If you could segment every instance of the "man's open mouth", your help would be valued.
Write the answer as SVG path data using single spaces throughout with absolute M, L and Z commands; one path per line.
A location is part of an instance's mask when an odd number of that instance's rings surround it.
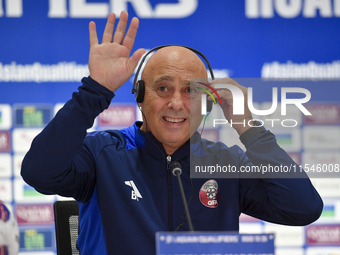
M 187 119 L 183 118 L 175 118 L 163 117 L 164 120 L 171 123 L 181 123 L 185 121 Z

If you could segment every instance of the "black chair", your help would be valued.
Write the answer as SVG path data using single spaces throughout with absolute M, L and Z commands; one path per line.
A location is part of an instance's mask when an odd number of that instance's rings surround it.
M 78 237 L 79 215 L 79 209 L 78 205 L 76 201 L 56 201 L 54 204 L 54 209 L 55 227 L 56 237 L 57 255 L 79 255 L 79 251 L 76 247 L 76 242 Z

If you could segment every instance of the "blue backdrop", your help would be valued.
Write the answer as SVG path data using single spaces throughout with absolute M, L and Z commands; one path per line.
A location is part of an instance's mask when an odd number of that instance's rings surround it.
M 87 65 L 89 48 L 88 25 L 91 20 L 96 21 L 98 34 L 101 38 L 109 12 L 119 13 L 123 10 L 128 10 L 130 21 L 133 16 L 140 18 L 140 25 L 133 50 L 140 48 L 150 49 L 156 46 L 166 44 L 180 44 L 192 47 L 204 53 L 208 59 L 217 77 L 229 76 L 233 78 L 286 78 L 303 79 L 303 81 L 295 81 L 288 86 L 305 87 L 311 91 L 313 101 L 327 104 L 331 102 L 331 106 L 318 105 L 318 120 L 305 120 L 304 124 L 331 124 L 340 133 L 339 95 L 340 63 L 340 0 L 162 0 L 0 0 L 0 155 L 4 161 L 0 163 L 0 199 L 12 205 L 14 212 L 18 204 L 31 204 L 50 203 L 55 199 L 32 198 L 34 191 L 21 182 L 19 172 L 21 158 L 28 148 L 25 141 L 21 141 L 19 137 L 29 137 L 37 133 L 32 127 L 42 128 L 54 114 L 53 107 L 59 103 L 65 103 L 80 84 L 81 77 L 88 75 Z M 43 247 L 48 251 L 54 251 L 53 237 L 53 224 L 20 219 L 25 223 L 19 223 L 22 239 L 20 243 L 21 251 L 25 252 Z M 339 181 L 323 193 L 327 201 L 323 223 L 331 221 L 330 229 L 340 229 L 340 185 Z M 114 101 L 131 108 L 120 108 L 133 111 L 135 104 L 134 97 L 131 93 L 132 78 L 117 91 Z M 250 79 L 248 84 L 246 79 L 243 85 L 256 87 L 254 94 L 258 102 L 271 100 L 271 90 L 258 80 Z M 45 236 L 46 240 L 33 248 L 26 243 L 31 229 L 35 229 L 36 237 Z M 308 148 L 314 146 L 310 139 L 291 151 L 298 158 L 303 157 Z M 336 142 L 328 151 L 334 155 L 335 163 L 340 163 L 340 149 L 339 136 L 329 138 Z M 308 230 L 304 228 L 303 241 L 292 246 L 299 252 L 309 248 Z M 315 134 L 321 134 L 323 129 L 318 126 L 306 131 Z M 334 79 L 326 83 L 305 81 L 311 79 Z M 340 241 L 325 244 L 333 247 L 340 245 Z M 279 243 L 284 248 L 290 246 L 288 241 Z M 331 108 L 334 114 L 330 117 L 326 114 Z M 325 248 L 323 255 L 334 251 Z M 270 229 L 260 223 L 261 230 Z M 326 155 L 318 152 L 330 164 Z M 30 209 L 39 213 L 35 206 Z M 260 222 L 250 220 L 254 225 Z M 293 254 L 288 251 L 279 254 Z M 319 241 L 312 239 L 313 245 Z M 113 109 L 112 114 L 118 114 Z M 39 224 L 45 224 L 42 229 Z

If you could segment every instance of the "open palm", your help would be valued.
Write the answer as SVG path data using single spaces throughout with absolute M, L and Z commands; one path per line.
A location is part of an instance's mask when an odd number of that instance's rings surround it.
M 103 35 L 101 44 L 99 44 L 96 30 L 96 26 L 94 22 L 90 22 L 89 26 L 90 44 L 89 67 L 91 79 L 93 79 L 113 92 L 117 90 L 121 85 L 125 83 L 132 74 L 139 60 L 146 50 L 142 49 L 138 49 L 130 58 L 130 54 L 134 43 L 139 23 L 138 18 L 133 18 L 125 36 L 125 33 L 127 25 L 128 15 L 124 10 L 121 14 L 115 33 L 113 34 L 116 16 L 113 12 L 108 16 L 107 23 Z

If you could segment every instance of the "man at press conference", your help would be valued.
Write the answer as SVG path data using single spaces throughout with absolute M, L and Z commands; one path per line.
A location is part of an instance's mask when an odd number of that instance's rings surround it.
M 155 52 L 147 62 L 142 74 L 143 87 L 138 89 L 138 103 L 143 116 L 143 122 L 136 122 L 133 126 L 120 130 L 109 130 L 86 134 L 97 116 L 108 107 L 114 96 L 114 92 L 130 78 L 145 50 L 139 48 L 130 57 L 139 24 L 138 18 L 133 18 L 126 33 L 128 14 L 123 11 L 114 33 L 115 14 L 110 13 L 100 44 L 97 35 L 94 21 L 89 24 L 90 45 L 89 64 L 90 76 L 83 79 L 79 89 L 38 136 L 34 140 L 23 161 L 21 173 L 25 181 L 43 194 L 58 194 L 62 196 L 72 197 L 78 201 L 80 209 L 79 221 L 80 231 L 77 244 L 82 254 L 155 254 L 155 232 L 160 231 L 189 231 L 177 181 L 171 172 L 171 162 L 181 163 L 183 172 L 181 176 L 195 231 L 238 231 L 240 212 L 274 223 L 297 226 L 309 224 L 319 218 L 324 204 L 305 173 L 287 173 L 289 178 L 248 178 L 190 179 L 190 146 L 195 146 L 194 157 L 208 156 L 221 164 L 231 163 L 238 167 L 245 165 L 259 165 L 263 163 L 274 165 L 295 165 L 292 159 L 277 145 L 275 137 L 270 131 L 261 128 L 238 125 L 233 126 L 247 149 L 245 153 L 235 146 L 229 148 L 222 143 L 214 143 L 201 138 L 196 131 L 202 121 L 200 96 L 193 96 L 194 91 L 190 85 L 190 78 L 207 78 L 207 68 L 195 52 L 185 47 L 175 46 L 164 47 Z M 252 116 L 247 107 L 244 115 L 233 115 L 233 101 L 230 91 L 223 89 L 218 91 L 226 120 L 235 122 L 252 121 Z M 210 205 L 205 203 L 199 195 L 207 182 L 218 188 L 218 204 Z M 241 89 L 246 97 L 246 89 L 230 78 L 210 82 L 211 87 L 216 82 L 234 85 Z

